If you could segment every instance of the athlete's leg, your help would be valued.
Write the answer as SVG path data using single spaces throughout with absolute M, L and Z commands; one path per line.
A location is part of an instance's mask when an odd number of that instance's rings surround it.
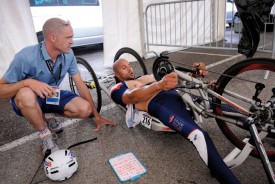
M 215 147 L 212 141 L 207 132 L 203 131 L 194 121 L 190 115 L 190 114 L 185 108 L 181 108 L 185 104 L 174 101 L 170 98 L 166 98 L 170 101 L 166 104 L 163 101 L 159 104 L 152 99 L 148 106 L 148 113 L 157 118 L 167 126 L 179 133 L 185 138 L 192 142 L 196 148 L 200 156 L 211 171 L 212 173 L 217 179 L 221 183 L 240 183 L 231 171 L 224 162 Z M 178 114 L 174 113 L 173 109 L 176 111 L 182 110 L 180 116 Z M 173 103 L 173 107 L 171 107 L 171 100 Z M 169 108 L 166 108 L 166 105 L 169 106 Z

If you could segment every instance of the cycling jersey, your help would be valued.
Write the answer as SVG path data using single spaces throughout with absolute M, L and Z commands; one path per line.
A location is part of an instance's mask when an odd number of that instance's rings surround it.
M 122 101 L 122 97 L 125 92 L 128 88 L 127 84 L 125 83 L 127 82 L 122 82 L 117 84 L 113 87 L 112 88 L 110 92 L 110 95 L 114 102 L 120 105 L 125 108 L 126 108 L 126 103 L 125 105 Z

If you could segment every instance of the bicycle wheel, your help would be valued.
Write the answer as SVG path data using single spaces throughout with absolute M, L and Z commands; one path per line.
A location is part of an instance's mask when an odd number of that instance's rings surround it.
M 79 57 L 76 57 L 77 63 L 78 68 L 82 79 L 88 88 L 91 94 L 96 108 L 98 112 L 100 112 L 102 104 L 102 98 L 101 91 L 98 80 L 94 71 L 87 61 Z M 69 81 L 71 90 L 72 92 L 78 94 L 76 86 L 73 80 L 72 81 L 72 77 L 69 77 Z
M 114 62 L 120 58 L 122 58 L 127 59 L 130 63 L 134 71 L 136 77 L 142 76 L 148 74 L 147 70 L 143 61 L 141 57 L 136 51 L 132 49 L 127 47 L 122 47 L 124 48 L 119 49 L 116 54 L 114 58 Z
M 255 95 L 256 89 L 255 87 L 257 83 L 261 83 L 265 85 L 265 88 L 263 89 L 258 97 L 265 104 L 271 97 L 273 95 L 272 90 L 275 78 L 275 60 L 266 58 L 254 58 L 252 59 L 244 60 L 232 66 L 226 70 L 222 76 L 218 79 L 216 92 L 224 97 L 249 110 L 253 110 L 251 104 L 242 100 L 234 98 L 227 91 L 233 92 L 249 99 L 251 99 Z M 250 137 L 249 129 L 242 126 L 237 126 L 221 120 L 215 119 L 219 127 L 228 140 L 241 150 L 245 144 L 242 140 L 247 137 Z M 269 134 L 262 140 L 264 145 L 265 149 L 270 160 L 274 161 L 275 159 L 274 135 Z M 214 97 L 213 102 L 214 112 L 220 115 L 224 114 L 225 109 L 222 109 L 222 102 L 218 99 Z M 260 158 L 259 157 L 258 151 L 254 148 L 250 155 Z

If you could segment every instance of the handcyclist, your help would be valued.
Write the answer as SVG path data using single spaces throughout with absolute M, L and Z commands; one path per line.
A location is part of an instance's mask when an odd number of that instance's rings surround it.
M 136 109 L 147 112 L 151 115 L 157 118 L 166 125 L 181 135 L 192 143 L 198 151 L 199 155 L 210 170 L 212 175 L 221 183 L 240 183 L 229 168 L 227 166 L 219 154 L 207 132 L 198 126 L 193 119 L 190 112 L 186 108 L 185 104 L 180 96 L 175 89 L 178 83 L 178 78 L 175 72 L 166 75 L 159 81 L 157 83 L 153 75 L 145 75 L 137 79 L 135 79 L 134 73 L 132 68 L 128 61 L 124 59 L 119 59 L 114 63 L 113 68 L 115 76 L 120 82 L 111 89 L 111 96 L 114 101 L 115 102 L 126 108 L 127 104 L 133 104 Z

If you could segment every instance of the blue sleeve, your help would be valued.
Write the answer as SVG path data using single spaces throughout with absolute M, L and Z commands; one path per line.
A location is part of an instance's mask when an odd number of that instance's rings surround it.
M 14 83 L 22 80 L 26 77 L 28 68 L 28 66 L 25 66 L 26 61 L 25 63 L 24 61 L 26 60 L 25 56 L 21 53 L 17 53 L 14 57 L 14 58 L 10 64 L 8 69 L 4 75 L 4 79 L 9 83 Z
M 113 101 L 118 104 L 124 107 L 125 107 L 127 106 L 123 103 L 122 98 L 123 95 L 126 90 L 128 89 L 126 85 L 122 83 L 118 83 L 118 84 L 114 86 L 111 90 L 110 95 Z

